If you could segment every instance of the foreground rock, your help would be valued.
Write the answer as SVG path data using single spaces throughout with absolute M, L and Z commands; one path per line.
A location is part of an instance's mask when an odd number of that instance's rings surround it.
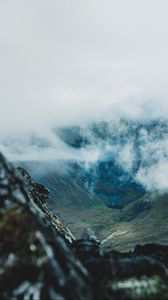
M 57 218 L 50 214 L 46 213 L 47 208 L 41 204 L 40 206 L 44 208 L 44 211 L 36 205 L 32 198 L 32 194 L 28 192 L 30 188 L 21 177 L 5 159 L 0 154 L 0 299 L 80 299 L 90 298 L 90 288 L 88 282 L 88 274 L 86 270 L 74 255 L 69 245 L 72 240 L 71 235 L 67 232 L 65 227 L 58 222 Z
M 20 168 L 16 171 L 0 154 L 0 299 L 24 299 L 28 300 L 49 299 L 57 300 L 64 299 L 84 299 L 89 300 L 98 299 L 103 300 L 114 299 L 118 300 L 135 299 L 168 299 L 168 246 L 150 244 L 142 246 L 136 246 L 133 251 L 126 253 L 122 253 L 112 250 L 103 248 L 101 244 L 90 231 L 85 238 L 79 240 L 75 240 L 71 233 L 61 222 L 56 216 L 51 213 L 47 207 L 47 201 L 49 201 L 49 190 L 42 185 L 34 182 L 30 175 L 23 169 Z

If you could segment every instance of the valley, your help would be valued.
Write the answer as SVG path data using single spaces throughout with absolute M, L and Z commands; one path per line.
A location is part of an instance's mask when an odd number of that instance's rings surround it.
M 110 122 L 111 123 L 104 122 L 90 125 L 90 127 L 84 128 L 79 126 L 54 130 L 54 132 L 72 153 L 73 150 L 76 154 L 76 160 L 69 159 L 42 161 L 24 161 L 15 163 L 27 169 L 35 180 L 45 185 L 50 191 L 50 198 L 48 201 L 48 205 L 52 212 L 56 214 L 71 231 L 75 237 L 80 238 L 85 235 L 88 228 L 93 231 L 98 238 L 102 241 L 107 239 L 106 245 L 118 250 L 124 251 L 131 250 L 136 244 L 140 244 L 153 242 L 168 243 L 168 194 L 164 187 L 167 183 L 164 174 L 160 174 L 158 167 L 167 166 L 167 154 L 165 141 L 167 136 L 168 128 L 167 122 L 152 121 L 143 123 L 121 120 L 120 123 Z M 95 152 L 99 154 L 95 160 Z

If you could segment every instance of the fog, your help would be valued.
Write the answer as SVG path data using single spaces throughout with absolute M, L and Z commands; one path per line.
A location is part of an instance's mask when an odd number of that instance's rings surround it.
M 11 160 L 22 160 L 75 159 L 77 154 L 80 160 L 88 158 L 96 161 L 99 156 L 99 149 L 89 152 L 85 149 L 78 153 L 68 147 L 53 134 L 52 128 L 77 124 L 85 125 L 94 121 L 107 120 L 125 118 L 137 120 L 167 119 L 168 111 L 168 55 L 168 40 L 167 36 L 168 20 L 167 16 L 168 4 L 166 0 L 150 0 L 146 1 L 124 0 L 70 0 L 31 0 L 27 1 L 17 0 L 0 0 L 0 150 Z M 32 138 L 44 140 L 48 147 L 41 147 L 32 143 Z M 158 165 L 153 172 L 162 174 L 168 169 L 163 163 L 161 169 Z M 145 170 L 141 170 L 138 176 L 143 181 Z M 152 173 L 145 177 L 151 181 Z M 131 166 L 128 158 L 125 163 Z
M 16 0 L 1 0 L 0 7 L 0 91 L 1 118 L 0 135 L 10 134 L 37 130 L 42 131 L 47 127 L 74 123 L 85 122 L 95 119 L 109 118 L 113 115 L 117 116 L 125 114 L 133 117 L 150 116 L 167 116 L 168 110 L 167 98 L 168 94 L 167 84 L 168 72 L 168 47 L 167 30 L 168 26 L 167 13 L 168 5 L 166 0 L 157 1 L 153 0 L 144 1 L 122 0 L 117 1 L 109 0 L 102 1 L 98 0 L 74 0 L 70 1 L 66 0 L 61 1 L 55 0 L 32 0 L 28 1 Z

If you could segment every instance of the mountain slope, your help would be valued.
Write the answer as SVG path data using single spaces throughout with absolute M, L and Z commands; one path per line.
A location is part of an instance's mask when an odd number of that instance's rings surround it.
M 88 209 L 79 210 L 72 208 L 58 209 L 59 215 L 64 222 L 78 238 L 82 236 L 89 227 L 101 240 L 108 238 L 111 234 L 115 233 L 113 237 L 106 242 L 106 244 L 118 250 L 126 251 L 132 249 L 137 244 L 157 242 L 168 244 L 168 196 L 160 196 L 152 200 L 150 199 L 150 195 L 146 195 L 146 196 L 120 210 L 112 209 L 105 206 L 101 206 Z M 146 200 L 149 199 L 149 202 Z M 141 209 L 139 210 L 140 205 Z
M 109 239 L 107 243 L 123 249 L 133 247 L 136 242 L 152 241 L 156 239 L 162 242 L 167 242 L 166 231 L 167 218 L 165 213 L 167 205 L 167 201 L 168 145 L 168 122 L 164 120 L 143 121 L 143 122 L 126 120 L 114 121 L 110 122 L 102 122 L 95 124 L 91 124 L 85 127 L 75 126 L 67 128 L 58 128 L 53 130 L 54 135 L 60 138 L 63 148 L 73 154 L 73 159 L 67 158 L 57 160 L 57 154 L 55 160 L 18 162 L 29 171 L 35 180 L 47 186 L 51 192 L 50 197 L 49 205 L 52 211 L 59 213 L 59 215 L 75 234 L 79 237 L 87 227 L 91 227 L 102 240 L 116 232 L 126 232 L 122 237 L 122 235 L 115 239 Z

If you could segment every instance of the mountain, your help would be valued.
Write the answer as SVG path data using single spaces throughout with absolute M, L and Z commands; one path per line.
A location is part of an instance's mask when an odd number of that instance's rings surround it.
M 166 195 L 157 197 L 151 200 L 149 195 L 145 195 L 144 197 L 135 201 L 121 210 L 112 209 L 105 206 L 101 206 L 87 209 L 78 209 L 72 208 L 58 209 L 59 215 L 63 221 L 71 230 L 73 234 L 79 238 L 83 235 L 87 228 L 90 228 L 98 237 L 102 241 L 106 240 L 105 245 L 121 251 L 128 251 L 134 248 L 135 244 L 142 244 L 156 242 L 164 244 L 168 243 L 168 202 L 168 196 Z
M 84 164 L 72 161 L 59 161 L 59 169 L 57 167 L 50 169 L 49 164 L 41 162 L 36 162 L 22 163 L 22 165 L 31 172 L 33 173 L 34 177 L 47 186 L 50 190 L 52 199 L 56 198 L 58 203 L 64 207 L 71 206 L 82 206 L 86 207 L 96 206 L 102 203 L 109 207 L 116 208 L 120 208 L 142 196 L 145 192 L 143 187 L 139 184 L 126 172 L 116 165 L 114 161 L 110 160 L 111 161 L 98 161 L 96 165 L 87 169 Z M 41 171 L 38 174 L 34 173 L 34 169 Z M 59 170 L 65 168 L 65 172 Z
M 109 122 L 102 122 L 89 125 L 85 127 L 76 126 L 64 128 L 58 128 L 53 130 L 54 133 L 67 148 L 69 152 L 74 153 L 75 159 L 66 158 L 57 160 L 20 162 L 18 163 L 30 172 L 35 180 L 46 186 L 50 191 L 50 200 L 48 205 L 52 211 L 58 215 L 71 230 L 74 235 L 80 237 L 88 227 L 94 230 L 102 241 L 111 235 L 113 236 L 106 241 L 107 245 L 111 245 L 121 250 L 130 249 L 134 248 L 135 242 L 139 243 L 159 241 L 167 244 L 167 194 L 166 169 L 168 165 L 167 146 L 168 124 L 166 120 L 162 120 L 146 121 L 142 122 L 126 120 L 114 121 Z

